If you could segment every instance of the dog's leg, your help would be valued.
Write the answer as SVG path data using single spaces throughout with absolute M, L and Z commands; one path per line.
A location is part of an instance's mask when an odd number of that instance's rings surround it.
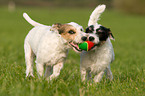
M 86 73 L 88 73 L 87 78 L 89 81 L 91 78 L 91 70 L 90 70 Z
M 45 77 L 46 78 L 50 76 L 52 71 L 52 67 L 50 66 L 46 66 Z
M 44 63 L 40 63 L 36 62 L 36 65 L 38 76 L 42 77 L 43 76 L 44 68 Z
M 53 66 L 53 73 L 54 74 L 50 75 L 51 76 L 46 79 L 48 80 L 53 80 L 51 79 L 55 78 L 60 75 L 60 72 L 63 67 L 63 62 L 59 63 Z
M 96 83 L 101 81 L 102 78 L 104 73 L 104 70 L 102 71 L 94 77 L 94 82 L 96 82 Z
M 86 77 L 86 70 L 83 68 L 80 69 L 81 73 L 81 80 L 84 81 L 85 81 Z
M 111 82 L 113 80 L 113 76 L 110 68 L 110 63 L 109 65 L 106 69 L 106 77 L 110 79 Z
M 28 42 L 25 41 L 25 44 L 24 44 L 24 51 L 25 51 L 25 62 L 26 62 L 26 78 L 29 75 L 33 77 L 35 77 L 33 76 L 33 58 L 34 58 L 34 54 Z M 29 73 L 31 73 L 29 74 Z

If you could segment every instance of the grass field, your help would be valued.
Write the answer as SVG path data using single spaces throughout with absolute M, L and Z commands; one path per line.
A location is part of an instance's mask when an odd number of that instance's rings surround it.
M 72 21 L 77 22 L 81 25 L 83 25 L 86 29 L 89 16 L 94 9 L 90 9 L 84 8 L 86 9 L 66 8 L 68 9 L 60 8 L 18 8 L 15 12 L 11 13 L 6 10 L 8 9 L 4 7 L 0 7 L 0 67 L 0 96 L 145 96 L 145 36 L 145 16 L 129 15 L 113 11 L 106 10 L 101 17 L 100 23 L 106 27 L 110 27 L 115 37 L 115 41 L 116 42 L 112 41 L 114 47 L 115 53 L 115 61 L 111 64 L 111 68 L 114 76 L 114 80 L 112 81 L 106 80 L 105 75 L 100 83 L 88 86 L 87 83 L 82 83 L 81 81 L 79 69 L 79 55 L 71 50 L 70 49 L 69 55 L 59 77 L 55 80 L 54 80 L 49 83 L 42 79 L 38 79 L 35 66 L 34 67 L 35 71 L 34 72 L 35 78 L 25 78 L 25 66 L 23 46 L 24 39 L 29 30 L 33 27 L 25 21 L 22 17 L 22 13 L 26 12 L 35 20 L 40 22 L 44 24 L 51 25 L 58 22 L 63 23 L 71 22 Z

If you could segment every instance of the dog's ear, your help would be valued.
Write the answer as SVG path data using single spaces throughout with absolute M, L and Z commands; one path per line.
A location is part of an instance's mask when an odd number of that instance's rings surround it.
M 115 39 L 111 31 L 109 33 L 109 37 L 110 39 L 115 41 Z
M 111 28 L 106 28 L 106 29 L 109 34 L 108 34 L 110 39 L 115 41 L 115 39 L 110 29 Z M 105 27 L 103 26 L 99 26 L 101 27 L 105 29 Z
M 61 29 L 62 24 L 60 23 L 55 23 L 54 25 L 53 23 L 53 28 L 59 29 L 60 27 Z
M 115 39 L 110 29 L 111 28 L 107 28 L 103 26 L 100 26 L 100 28 L 96 29 L 97 34 L 99 35 L 99 39 L 102 41 L 107 41 L 105 40 L 109 37 L 111 40 L 115 40 Z
M 59 34 L 63 33 L 62 28 L 63 24 L 59 23 L 55 23 L 55 25 L 54 23 L 52 27 L 54 30 L 58 30 Z

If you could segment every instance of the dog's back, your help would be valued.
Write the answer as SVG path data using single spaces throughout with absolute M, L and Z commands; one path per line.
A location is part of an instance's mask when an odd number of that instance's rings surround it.
M 34 53 L 37 54 L 38 47 L 40 42 L 42 42 L 42 39 L 46 38 L 46 35 L 51 32 L 49 32 L 50 28 L 51 27 L 46 27 L 42 26 L 44 27 L 40 26 L 36 26 L 38 27 L 35 27 L 29 31 L 29 32 L 25 39 L 25 43 L 29 43 L 29 44 L 31 47 Z M 50 39 L 49 37 L 51 37 L 51 33 L 48 38 L 47 38 L 50 42 L 49 38 Z

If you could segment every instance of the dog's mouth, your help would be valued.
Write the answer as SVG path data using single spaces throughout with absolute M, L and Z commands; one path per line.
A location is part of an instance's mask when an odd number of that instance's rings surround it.
M 78 43 L 75 43 L 71 41 L 70 43 L 69 41 L 69 43 L 73 49 L 75 51 L 80 53 L 81 52 L 83 51 L 80 49 L 79 48 Z
M 96 44 L 91 48 L 91 50 L 95 50 L 99 45 L 100 47 L 100 42 Z
M 75 52 L 81 53 L 83 50 L 79 48 L 78 44 L 79 46 L 79 43 L 75 43 L 71 41 L 70 40 L 69 44 L 73 49 Z M 100 46 L 100 43 L 96 44 L 91 48 L 91 50 L 95 50 L 96 48 L 96 47 Z

